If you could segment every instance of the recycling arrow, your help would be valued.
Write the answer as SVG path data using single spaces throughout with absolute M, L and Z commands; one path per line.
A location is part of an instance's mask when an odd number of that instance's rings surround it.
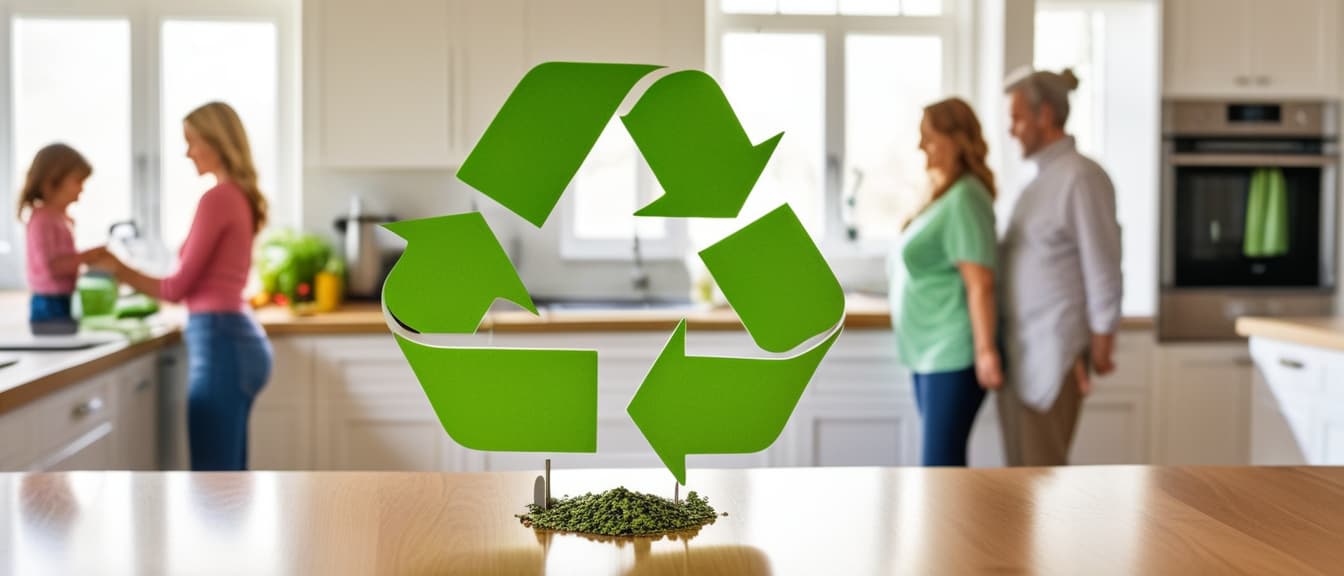
M 710 76 L 701 71 L 689 70 L 671 74 L 658 80 L 644 93 L 630 113 L 622 117 L 623 122 L 665 192 L 663 196 L 636 212 L 637 216 L 733 218 L 737 216 L 783 135 L 779 133 L 759 145 L 753 146 L 723 92 Z
M 443 428 L 459 444 L 470 449 L 498 451 L 596 452 L 597 352 L 590 350 L 548 350 L 438 347 L 413 341 L 402 335 L 397 335 L 398 344 L 421 384 Z
M 589 350 L 535 350 L 445 346 L 432 342 L 434 335 L 474 333 L 492 303 L 502 298 L 537 313 L 530 296 L 484 218 L 475 212 L 390 224 L 387 228 L 407 239 L 409 246 L 386 280 L 383 296 L 388 325 L 447 433 L 461 445 L 480 450 L 586 452 L 596 451 L 597 352 Z M 766 352 L 788 353 L 815 339 L 819 343 L 789 357 L 743 358 L 686 356 L 686 320 L 681 321 L 626 410 L 678 481 L 685 483 L 685 455 L 750 452 L 765 449 L 777 438 L 823 358 L 840 335 L 845 303 L 838 281 L 792 209 L 783 205 L 699 253 L 755 343 Z M 607 124 L 638 81 L 659 67 L 650 65 L 553 62 L 534 67 L 518 84 L 458 172 L 458 178 L 537 227 L 542 227 Z M 718 85 L 704 72 L 684 71 L 658 78 L 621 120 L 666 192 L 635 215 L 643 217 L 737 217 L 783 134 L 752 144 Z
M 770 352 L 786 352 L 835 325 L 844 316 L 844 294 L 839 282 L 792 209 L 784 204 L 735 233 L 700 252 L 701 258 L 757 345 Z
M 595 452 L 596 448 L 597 352 L 589 350 L 539 350 L 441 347 L 416 341 L 417 335 L 394 330 L 399 346 L 425 392 L 445 431 L 461 446 L 479 450 L 512 451 Z M 473 333 L 496 298 L 508 299 L 536 314 L 536 308 L 502 247 L 479 212 L 461 214 L 392 223 L 384 226 L 407 240 L 408 246 L 385 280 L 383 299 L 388 316 L 416 333 Z M 528 408 L 545 405 L 544 412 Z
M 686 482 L 685 456 L 689 454 L 716 454 L 757 452 L 770 446 L 778 437 L 819 364 L 842 331 L 839 326 L 822 342 L 798 356 L 782 359 L 765 359 L 685 356 L 686 323 L 682 320 L 627 408 L 628 413 L 664 463 L 682 485 Z
M 540 228 L 545 222 L 624 98 L 637 81 L 660 66 L 624 64 L 549 62 L 532 68 L 515 88 L 458 171 L 458 178 Z
M 537 315 L 535 306 L 499 242 L 479 212 L 461 214 L 384 224 L 385 228 L 408 241 L 407 247 L 385 280 L 384 301 L 395 317 L 403 324 L 419 332 L 471 333 L 475 331 L 492 303 L 498 298 L 510 300 Z

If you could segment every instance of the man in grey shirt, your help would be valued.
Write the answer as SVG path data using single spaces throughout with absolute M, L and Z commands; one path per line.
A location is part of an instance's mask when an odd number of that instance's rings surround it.
M 1020 142 L 1025 157 L 1038 171 L 1016 202 L 1002 240 L 1003 300 L 1006 387 L 999 393 L 998 404 L 1009 465 L 1042 466 L 1066 465 L 1083 398 L 1090 388 L 1089 366 L 1102 376 L 1113 371 L 1114 336 L 1120 319 L 1122 294 L 1121 233 L 1116 218 L 1115 193 L 1109 177 L 1097 163 L 1080 154 L 1064 128 L 1069 114 L 1069 95 L 1079 82 L 1070 70 L 1062 73 L 1024 71 L 1009 79 L 1006 91 L 1011 100 L 1011 135 Z

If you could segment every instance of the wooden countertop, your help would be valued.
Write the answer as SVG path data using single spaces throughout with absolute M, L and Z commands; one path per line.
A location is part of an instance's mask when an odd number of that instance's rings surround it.
M 42 398 L 56 391 L 98 375 L 140 356 L 180 342 L 180 332 L 175 326 L 162 325 L 152 328 L 147 337 L 136 340 L 124 340 L 81 350 L 5 353 L 17 356 L 18 362 L 0 370 L 0 415 Z
M 1307 346 L 1344 351 L 1344 317 L 1325 317 L 1275 318 L 1253 317 L 1242 317 L 1237 320 L 1236 329 L 1238 334 L 1245 337 L 1254 337 L 1287 342 Z
M 122 342 L 74 352 L 37 352 L 20 354 L 19 364 L 0 369 L 0 415 L 143 354 L 180 342 L 180 326 L 185 324 L 186 314 L 182 307 L 166 306 L 152 321 L 156 326 L 150 338 L 135 342 Z M 730 308 L 711 309 L 599 310 L 542 310 L 540 317 L 521 310 L 500 310 L 489 312 L 480 329 L 484 331 L 543 333 L 619 331 L 671 331 L 683 317 L 692 330 L 741 330 L 743 326 Z M 285 308 L 269 307 L 254 311 L 257 318 L 270 336 L 301 335 L 382 334 L 388 331 L 378 302 L 349 303 L 337 311 L 300 317 Z M 890 329 L 890 318 L 886 299 L 874 296 L 852 295 L 847 298 L 846 327 L 852 329 Z M 0 332 L 26 332 L 27 294 L 19 292 L 0 292 Z M 1152 328 L 1152 320 L 1147 318 L 1127 318 L 1122 321 L 1122 330 L 1144 330 Z
M 729 308 L 674 309 L 554 310 L 542 308 L 539 317 L 508 304 L 501 304 L 505 309 L 488 312 L 478 331 L 522 332 L 671 331 L 685 317 L 691 330 L 739 330 L 743 328 L 735 312 Z M 333 312 L 298 317 L 285 308 L 271 307 L 256 310 L 257 317 L 270 335 L 300 334 L 387 333 L 387 329 L 380 304 L 375 302 L 349 303 Z M 869 296 L 854 296 L 847 299 L 846 328 L 890 328 L 890 319 L 886 300 Z
M 545 333 L 550 332 L 640 331 L 670 331 L 685 317 L 691 330 L 742 330 L 742 324 L 731 308 L 640 310 L 541 310 L 540 317 L 521 310 L 499 310 L 488 313 L 479 330 L 484 331 Z M 273 307 L 256 310 L 257 317 L 270 335 L 304 334 L 387 333 L 380 303 L 351 303 L 334 312 L 298 317 L 286 309 Z M 845 327 L 851 329 L 889 329 L 891 325 L 888 304 L 884 298 L 851 295 L 847 298 Z M 1121 322 L 1121 330 L 1152 330 L 1152 317 L 1126 317 Z
M 532 474 L 347 473 L 138 473 L 0 474 L 0 573 L 107 574 L 432 574 L 813 575 L 1037 573 L 1042 574 L 1338 574 L 1344 560 L 1344 468 L 1202 468 L 1078 467 L 1053 469 L 914 469 L 832 468 L 717 471 L 691 470 L 690 485 L 727 516 L 687 538 L 594 540 L 575 535 L 536 533 L 513 518 L 531 494 Z M 673 480 L 664 470 L 555 471 L 555 495 L 599 491 L 620 485 L 639 491 L 670 492 Z

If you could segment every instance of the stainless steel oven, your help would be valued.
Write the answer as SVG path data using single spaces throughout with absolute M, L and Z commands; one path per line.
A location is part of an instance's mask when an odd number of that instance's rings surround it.
M 1320 315 L 1332 313 L 1335 287 L 1339 149 L 1338 104 L 1330 102 L 1167 101 L 1163 110 L 1163 167 L 1161 199 L 1161 242 L 1158 335 L 1161 340 L 1234 340 L 1234 319 L 1244 315 Z

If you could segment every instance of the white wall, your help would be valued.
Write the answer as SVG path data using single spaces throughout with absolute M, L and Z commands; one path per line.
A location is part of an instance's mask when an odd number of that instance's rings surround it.
M 332 221 L 347 212 L 352 195 L 359 194 L 367 211 L 392 214 L 401 219 L 423 218 L 480 209 L 484 214 L 518 269 L 523 280 L 533 297 L 572 297 L 599 298 L 631 297 L 634 293 L 631 283 L 632 265 L 628 262 L 586 261 L 580 264 L 563 261 L 559 256 L 561 214 L 557 208 L 544 229 L 538 230 L 456 179 L 453 170 L 334 170 L 309 166 L 305 173 L 304 228 L 322 234 L 339 244 L 340 238 L 334 230 Z M 652 295 L 661 298 L 685 298 L 689 291 L 689 278 L 682 261 L 646 261 L 645 268 L 650 276 Z

